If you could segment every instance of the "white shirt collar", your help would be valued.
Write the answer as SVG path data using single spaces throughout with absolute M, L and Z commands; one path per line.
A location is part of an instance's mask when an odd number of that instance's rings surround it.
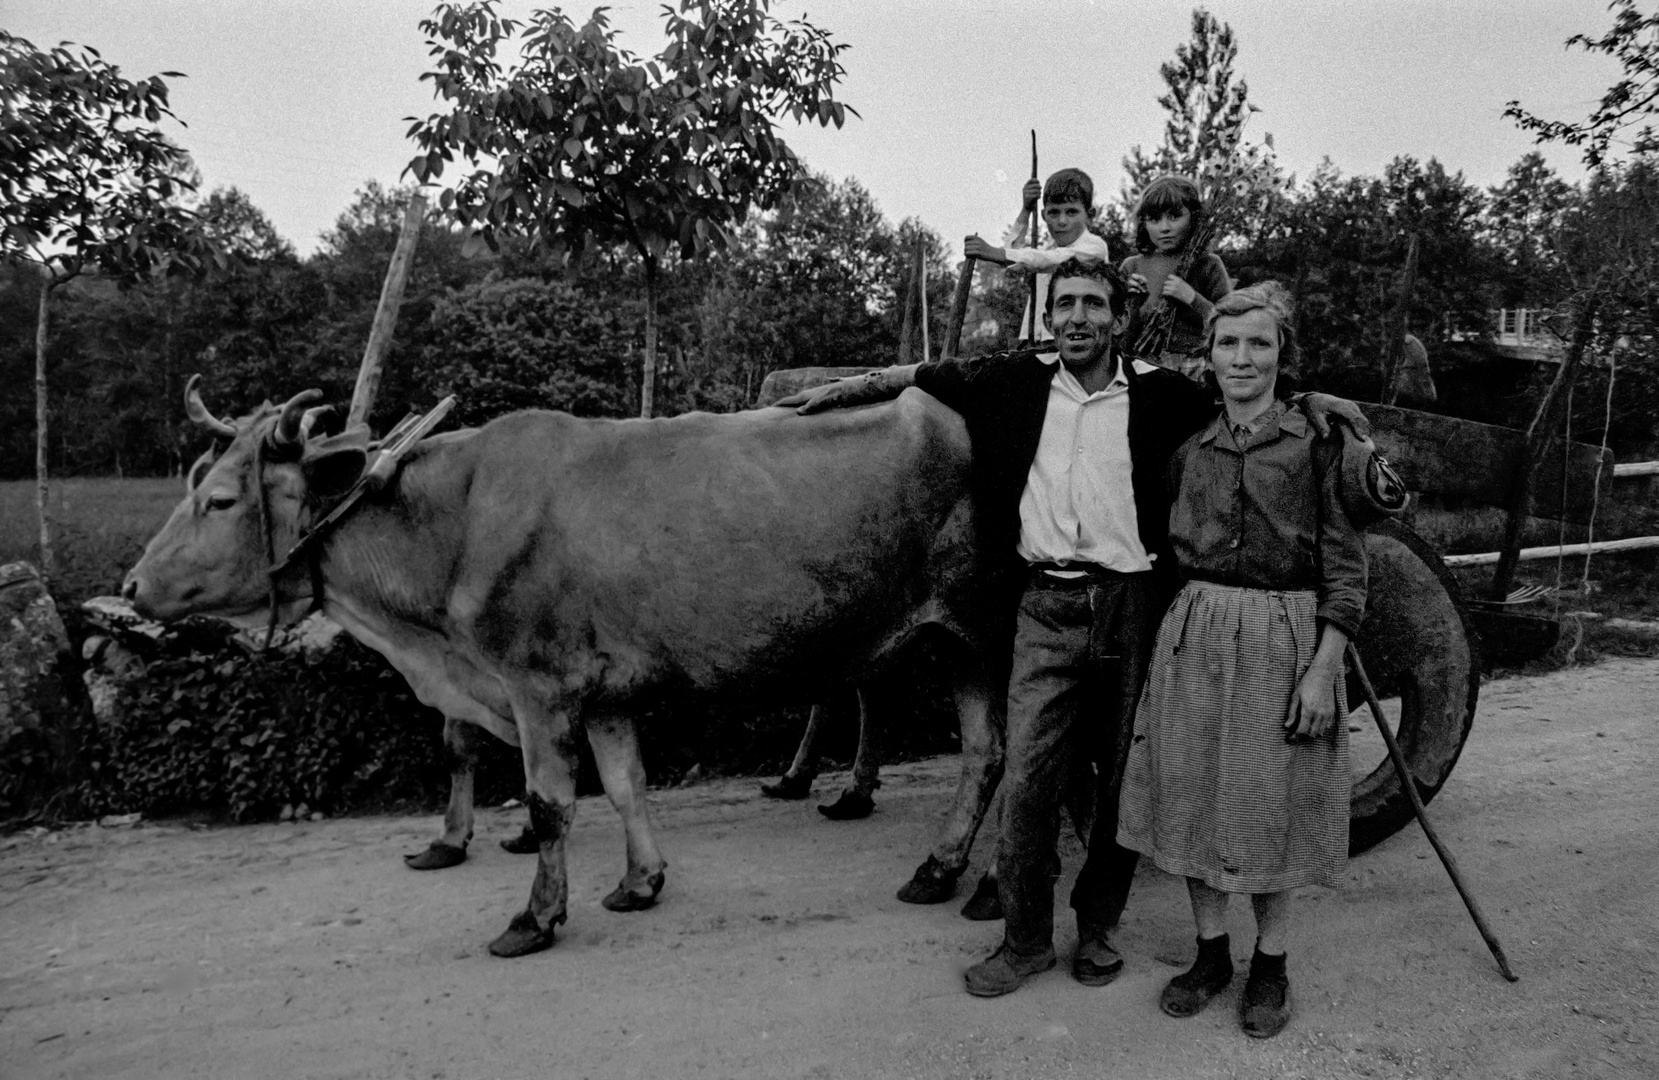
M 1125 358 L 1120 356 L 1113 378 L 1103 392 L 1109 392 L 1128 385 L 1128 379 Z M 1060 361 L 1059 351 L 1055 350 L 1037 354 L 1036 359 L 1041 363 L 1051 366 L 1059 365 Z

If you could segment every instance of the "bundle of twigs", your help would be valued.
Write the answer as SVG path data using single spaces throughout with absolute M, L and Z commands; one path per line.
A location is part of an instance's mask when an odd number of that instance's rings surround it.
M 1166 297 L 1161 297 L 1159 305 L 1143 327 L 1134 344 L 1134 354 L 1145 357 L 1155 357 L 1161 354 L 1168 342 L 1176 312 L 1176 306 Z M 1177 263 L 1171 274 L 1186 280 L 1197 260 L 1208 248 L 1215 234 L 1216 215 L 1211 212 L 1199 226 L 1190 232 Z

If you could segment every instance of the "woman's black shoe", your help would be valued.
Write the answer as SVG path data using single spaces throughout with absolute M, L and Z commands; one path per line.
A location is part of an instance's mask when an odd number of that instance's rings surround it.
M 1192 967 L 1186 972 L 1173 978 L 1163 990 L 1160 1001 L 1160 1008 L 1171 1017 L 1184 1018 L 1197 1014 L 1218 994 L 1229 985 L 1233 975 L 1229 936 L 1224 934 L 1212 939 L 1198 938 L 1198 955 Z

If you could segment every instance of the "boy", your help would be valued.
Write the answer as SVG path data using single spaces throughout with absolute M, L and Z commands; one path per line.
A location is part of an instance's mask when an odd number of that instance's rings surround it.
M 964 239 L 964 254 L 968 257 L 1019 267 L 1027 273 L 1036 273 L 1036 295 L 1042 299 L 1048 294 L 1050 271 L 1071 258 L 1087 263 L 1110 260 L 1110 253 L 1105 240 L 1087 230 L 1093 215 L 1093 184 L 1090 177 L 1080 169 L 1066 168 L 1053 173 L 1041 188 L 1033 177 L 1022 188 L 1022 209 L 1011 230 L 1007 248 L 992 246 L 976 234 Z M 1053 245 L 1045 250 L 1022 246 L 1028 231 L 1030 215 L 1035 208 L 1040 191 L 1043 201 L 1042 215 Z M 1019 329 L 1022 336 L 1028 333 L 1034 324 L 1029 300 Z M 1037 320 L 1033 341 L 1051 340 L 1053 334 Z

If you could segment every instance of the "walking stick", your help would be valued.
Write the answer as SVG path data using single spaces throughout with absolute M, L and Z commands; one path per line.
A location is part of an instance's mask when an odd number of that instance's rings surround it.
M 1034 345 L 1036 340 L 1038 293 L 1037 274 L 1031 273 L 1029 285 L 1029 318 L 1025 340 Z M 1037 180 L 1039 176 L 1036 137 L 1035 129 L 1031 129 L 1031 180 Z M 1030 231 L 1029 246 L 1034 250 L 1038 247 L 1039 241 L 1038 213 L 1031 213 L 1029 227 Z M 1040 212 L 1040 199 L 1037 207 Z
M 1387 747 L 1391 759 L 1414 809 L 1418 821 L 1441 861 L 1506 980 L 1514 983 L 1518 978 L 1511 969 L 1501 946 L 1472 895 L 1463 881 L 1451 852 L 1444 846 L 1431 824 L 1411 773 L 1394 734 L 1385 721 L 1379 701 L 1354 645 L 1350 642 L 1347 648 L 1347 655 L 1365 698 Z

